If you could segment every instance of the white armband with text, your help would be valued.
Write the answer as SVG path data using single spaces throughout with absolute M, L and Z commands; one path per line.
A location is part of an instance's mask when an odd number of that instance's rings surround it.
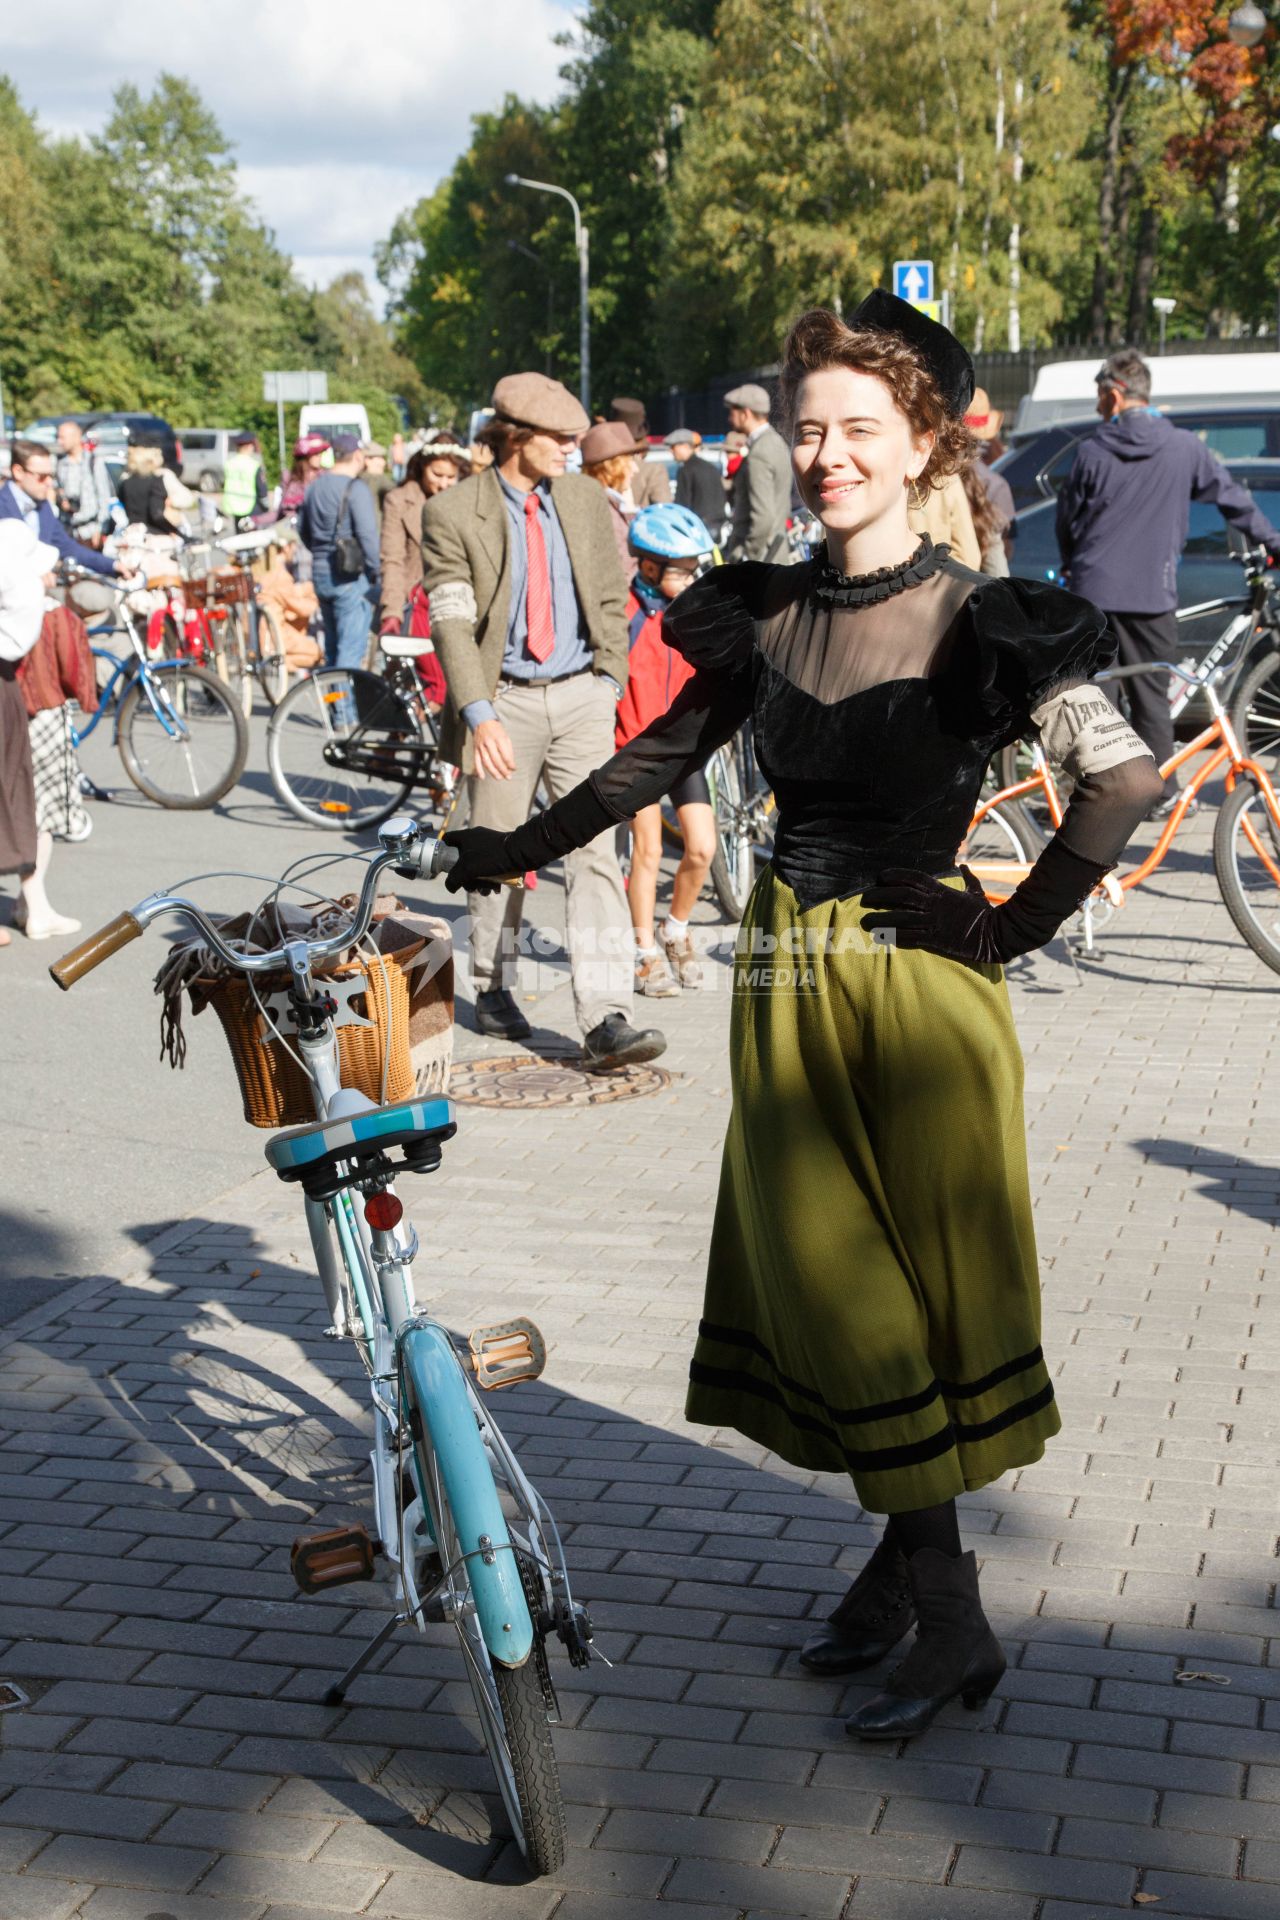
M 1031 711 L 1030 716 L 1049 761 L 1062 767 L 1073 779 L 1101 772 L 1142 756 L 1155 758 L 1127 720 L 1096 685 L 1083 684 L 1056 694 Z

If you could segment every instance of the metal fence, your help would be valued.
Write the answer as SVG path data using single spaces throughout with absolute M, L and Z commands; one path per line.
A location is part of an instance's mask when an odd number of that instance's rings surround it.
M 764 386 L 776 403 L 780 368 L 776 364 L 727 374 L 700 389 L 670 389 L 647 400 L 649 430 L 662 436 L 678 427 L 690 427 L 705 435 L 720 435 L 727 427 L 724 394 L 747 381 Z M 992 405 L 1010 417 L 1021 399 L 1032 390 L 1038 368 L 1046 363 L 1068 360 L 1096 360 L 1100 365 L 1106 351 L 1086 342 L 1070 342 L 1058 345 L 1026 349 L 1018 353 L 996 352 L 975 355 L 976 383 L 987 391 Z M 1166 354 L 1208 354 L 1277 351 L 1277 338 L 1274 333 L 1267 337 L 1175 339 L 1167 341 Z M 1149 357 L 1159 357 L 1157 350 L 1144 343 L 1141 350 Z

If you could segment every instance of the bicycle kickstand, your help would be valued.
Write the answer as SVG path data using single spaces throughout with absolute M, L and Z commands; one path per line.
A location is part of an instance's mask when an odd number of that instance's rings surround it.
M 409 1614 L 398 1611 L 391 1615 L 339 1679 L 325 1692 L 324 1703 L 328 1705 L 339 1705 L 344 1701 L 347 1690 L 352 1682 L 364 1669 L 373 1657 L 391 1637 L 398 1627 L 411 1619 Z

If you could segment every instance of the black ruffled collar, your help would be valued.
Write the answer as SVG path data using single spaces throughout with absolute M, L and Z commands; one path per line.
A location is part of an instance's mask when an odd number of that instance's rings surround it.
M 949 544 L 934 544 L 926 533 L 919 546 L 907 560 L 894 567 L 886 567 L 864 575 L 845 576 L 826 560 L 816 561 L 809 594 L 816 605 L 823 608 L 848 608 L 878 604 L 924 582 L 938 572 L 950 556 Z

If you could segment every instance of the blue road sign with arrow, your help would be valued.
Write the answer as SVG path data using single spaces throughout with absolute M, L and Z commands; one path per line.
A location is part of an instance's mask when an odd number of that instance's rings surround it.
M 934 301 L 934 263 L 930 260 L 900 260 L 893 263 L 893 289 L 896 296 L 913 304 Z

